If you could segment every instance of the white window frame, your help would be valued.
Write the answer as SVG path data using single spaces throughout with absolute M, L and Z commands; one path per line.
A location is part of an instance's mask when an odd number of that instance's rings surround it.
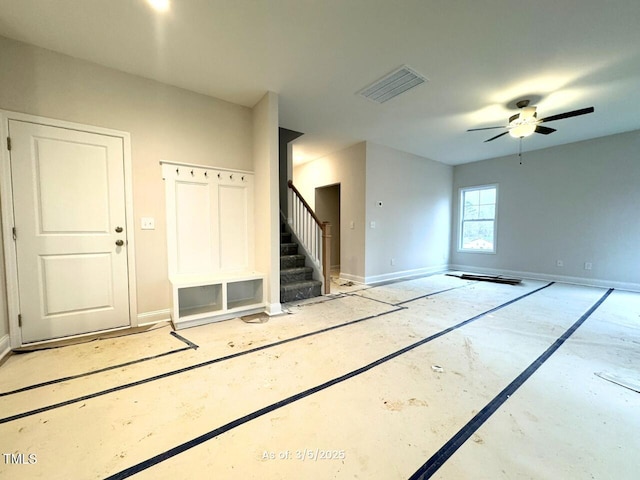
M 487 184 L 485 185 L 481 185 L 464 187 L 460 187 L 458 192 L 459 210 L 458 227 L 457 252 L 470 253 L 496 254 L 497 250 L 498 209 L 499 195 L 499 184 Z M 495 201 L 495 208 L 493 222 L 493 250 L 463 248 L 462 244 L 463 240 L 464 205 L 464 201 L 463 201 L 465 192 L 488 189 L 494 188 L 496 196 Z

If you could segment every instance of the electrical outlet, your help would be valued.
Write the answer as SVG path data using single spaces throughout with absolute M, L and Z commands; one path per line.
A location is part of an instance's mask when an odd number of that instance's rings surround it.
M 370 223 L 370 227 L 371 229 L 375 229 L 376 227 L 376 223 L 375 221 L 371 221 Z
M 564 265 L 563 261 L 561 260 L 557 260 L 556 262 L 556 266 L 559 267 L 563 267 Z
M 590 262 L 585 262 L 584 265 L 584 269 L 587 270 L 592 270 L 592 263 Z
M 153 217 L 142 217 L 141 220 L 141 229 L 144 230 L 154 230 L 155 228 L 155 221 Z
M 395 258 L 391 258 L 390 262 L 391 266 L 394 266 L 395 264 Z

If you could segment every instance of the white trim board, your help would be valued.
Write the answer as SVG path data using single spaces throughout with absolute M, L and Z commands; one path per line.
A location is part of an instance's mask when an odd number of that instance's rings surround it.
M 9 121 L 14 120 L 40 124 L 55 127 L 81 131 L 121 138 L 123 143 L 125 206 L 127 237 L 127 244 L 129 297 L 129 309 L 130 327 L 137 327 L 136 273 L 134 235 L 135 227 L 133 207 L 133 190 L 130 134 L 127 132 L 16 112 L 0 110 L 0 136 L 3 140 L 8 137 Z M 12 233 L 12 229 L 14 225 L 13 210 L 13 193 L 11 179 L 10 152 L 3 144 L 0 155 L 0 199 L 5 261 L 5 267 L 7 287 L 7 307 L 9 318 L 9 331 L 11 348 L 18 348 L 23 345 L 21 331 L 18 320 L 19 308 L 19 302 L 17 260 Z
M 338 278 L 341 280 L 350 281 L 362 285 L 373 285 L 386 282 L 398 280 L 406 280 L 446 272 L 450 267 L 446 264 L 435 266 L 416 269 L 407 270 L 372 276 L 363 277 L 340 272 Z
M 173 326 L 175 330 L 180 330 L 213 323 L 229 320 L 235 318 L 239 318 L 260 313 L 264 313 L 264 306 L 256 308 L 222 314 L 217 316 L 212 319 L 211 317 L 182 321 L 177 323 L 173 322 Z
M 268 304 L 265 308 L 265 313 L 269 316 L 275 316 L 283 314 L 282 305 L 279 301 L 278 303 L 274 303 Z
M 0 363 L 11 351 L 10 338 L 11 337 L 7 334 L 0 338 Z
M 206 169 L 213 170 L 217 170 L 249 174 L 254 174 L 254 172 L 246 170 L 234 169 L 223 167 L 218 167 L 210 165 L 205 165 L 192 163 L 180 162 L 168 160 L 161 160 L 158 162 L 162 165 L 166 164 L 181 167 L 189 167 Z
M 138 327 L 150 325 L 163 322 L 167 322 L 171 321 L 171 312 L 169 308 L 165 309 L 147 312 L 139 313 L 137 316 L 137 325 Z
M 577 277 L 547 274 L 532 272 L 485 268 L 480 268 L 466 265 L 450 264 L 448 270 L 455 271 L 495 275 L 503 275 L 529 279 L 536 280 L 551 281 L 579 285 L 606 288 L 611 288 L 640 292 L 640 283 L 622 282 L 600 279 Z
M 406 279 L 439 273 L 446 271 L 449 265 L 443 264 L 438 266 L 426 267 L 417 269 L 407 270 L 372 276 L 366 276 L 363 283 L 369 285 L 393 280 Z
M 340 272 L 338 278 L 341 280 L 351 281 L 352 282 L 363 285 L 365 284 L 365 280 L 364 277 Z

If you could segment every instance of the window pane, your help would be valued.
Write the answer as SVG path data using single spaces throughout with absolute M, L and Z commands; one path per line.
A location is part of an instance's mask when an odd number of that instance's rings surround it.
M 464 204 L 466 205 L 468 204 L 477 206 L 480 203 L 479 198 L 480 200 L 479 193 L 481 193 L 477 190 L 473 190 L 471 191 L 465 191 L 464 194 Z
M 463 217 L 464 220 L 477 219 L 478 217 L 478 206 L 469 203 L 465 203 Z
M 481 219 L 489 219 L 493 220 L 495 217 L 495 205 L 481 205 L 478 210 L 478 218 Z
M 482 204 L 495 204 L 496 200 L 496 190 L 495 188 L 492 188 L 488 189 L 480 190 L 479 195 L 479 203 Z
M 462 249 L 483 250 L 488 250 L 490 251 L 494 249 L 494 221 L 474 221 L 472 222 L 463 222 L 462 227 Z

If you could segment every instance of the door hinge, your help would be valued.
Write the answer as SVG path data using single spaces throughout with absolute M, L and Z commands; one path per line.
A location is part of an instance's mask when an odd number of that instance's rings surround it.
M 21 329 L 22 326 L 22 315 L 20 314 L 18 314 L 18 324 Z
M 17 239 L 17 232 L 15 227 L 12 227 L 12 232 L 13 240 L 16 241 Z
M 10 152 L 11 150 L 11 138 L 9 137 L 7 137 L 7 148 Z

